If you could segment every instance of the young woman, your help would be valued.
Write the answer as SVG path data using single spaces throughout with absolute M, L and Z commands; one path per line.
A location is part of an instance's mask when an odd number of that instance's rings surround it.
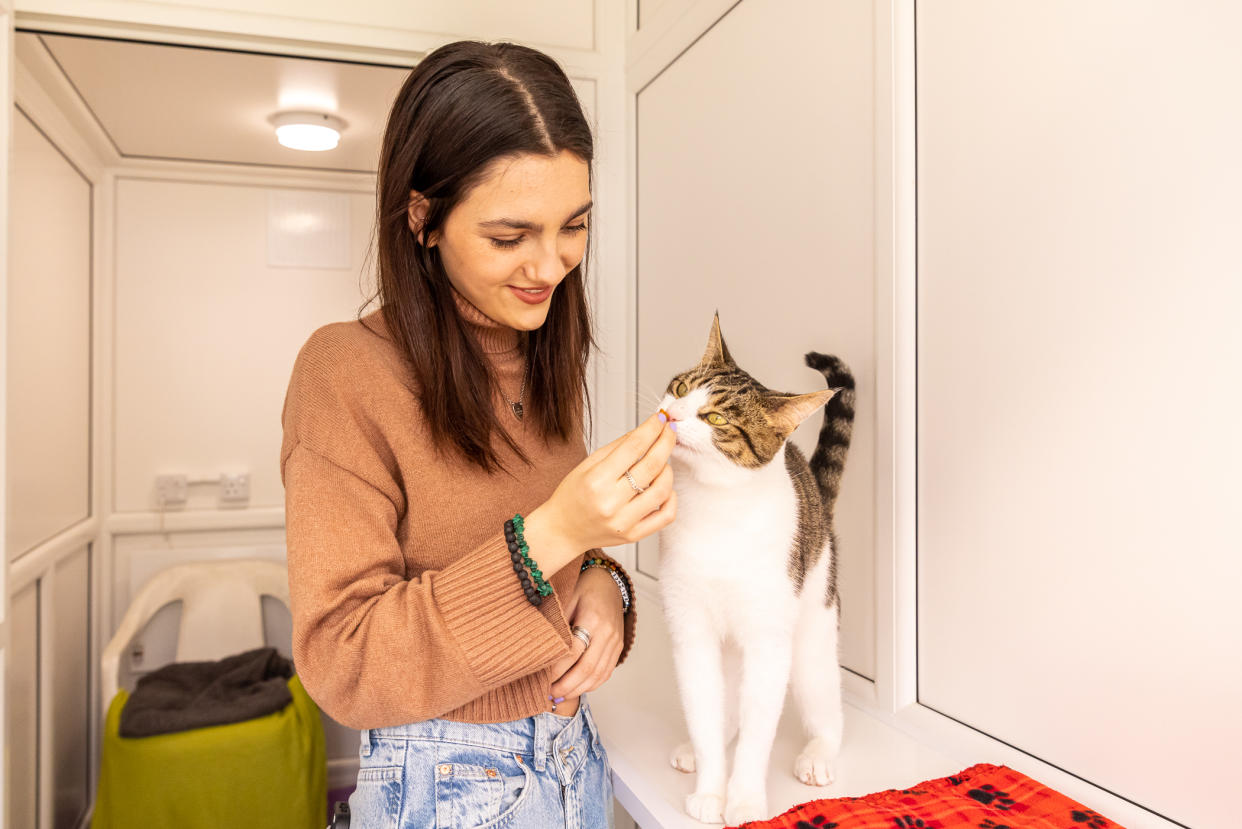
M 380 308 L 354 321 L 328 324 L 314 331 L 297 356 L 284 403 L 281 472 L 285 490 L 294 661 L 304 686 L 329 717 L 361 731 L 359 783 L 350 801 L 354 827 L 612 827 L 611 772 L 585 694 L 604 683 L 631 648 L 636 614 L 633 589 L 624 571 L 598 548 L 644 538 L 672 522 L 676 508 L 668 459 L 676 436 L 657 416 L 588 456 L 585 450 L 586 366 L 592 342 L 583 269 L 590 223 L 593 137 L 569 81 L 553 59 L 524 46 L 463 41 L 439 47 L 420 62 L 399 91 L 387 123 L 378 172 L 378 259 Z

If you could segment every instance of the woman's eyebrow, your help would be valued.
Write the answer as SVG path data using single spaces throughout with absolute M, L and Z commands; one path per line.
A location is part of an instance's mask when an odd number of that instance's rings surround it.
M 478 223 L 479 228 L 483 229 L 500 228 L 523 229 L 543 232 L 543 225 L 525 221 L 506 218 L 502 218 Z M 571 221 L 584 213 L 594 205 L 592 199 L 574 211 L 565 221 Z

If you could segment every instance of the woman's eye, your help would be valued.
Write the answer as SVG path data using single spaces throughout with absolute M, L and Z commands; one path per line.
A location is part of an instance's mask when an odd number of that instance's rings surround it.
M 503 249 L 510 249 L 515 247 L 522 242 L 523 237 L 519 237 L 512 239 L 503 239 L 491 238 L 491 241 L 495 247 Z M 576 233 L 584 231 L 588 228 L 584 222 L 583 224 L 569 226 L 564 228 L 564 232 L 571 233 Z
M 688 391 L 688 385 L 683 381 L 676 383 L 674 390 L 675 396 L 679 398 L 684 396 Z
M 726 425 L 728 422 L 726 418 L 717 412 L 712 412 L 706 415 L 706 420 L 713 425 L 720 426 Z

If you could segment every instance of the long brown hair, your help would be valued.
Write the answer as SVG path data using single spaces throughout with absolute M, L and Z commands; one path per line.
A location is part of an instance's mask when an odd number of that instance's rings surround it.
M 568 77 L 553 59 L 535 49 L 507 42 L 489 43 L 465 40 L 446 44 L 429 53 L 408 75 L 391 109 L 384 134 L 378 173 L 378 291 L 385 323 L 419 381 L 422 412 L 438 448 L 455 449 L 489 473 L 502 468 L 493 439 L 503 440 L 523 462 L 531 463 L 498 419 L 493 404 L 496 380 L 485 357 L 460 317 L 438 247 L 419 244 L 407 221 L 411 189 L 429 200 L 422 229 L 425 241 L 443 225 L 450 212 L 478 184 L 492 161 L 525 153 L 554 157 L 566 149 L 588 164 L 589 182 L 593 181 L 593 137 Z M 586 295 L 583 259 L 555 289 L 545 324 L 525 337 L 530 376 L 525 417 L 547 440 L 554 436 L 563 440 L 580 435 L 590 407 L 586 365 L 594 343 Z M 589 221 L 587 251 L 592 244 Z

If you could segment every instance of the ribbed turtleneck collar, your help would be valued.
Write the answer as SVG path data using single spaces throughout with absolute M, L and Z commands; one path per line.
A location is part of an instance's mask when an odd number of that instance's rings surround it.
M 451 289 L 459 312 L 468 329 L 475 337 L 484 353 L 490 355 L 506 355 L 519 349 L 522 336 L 521 332 L 497 322 L 488 317 L 455 288 Z

